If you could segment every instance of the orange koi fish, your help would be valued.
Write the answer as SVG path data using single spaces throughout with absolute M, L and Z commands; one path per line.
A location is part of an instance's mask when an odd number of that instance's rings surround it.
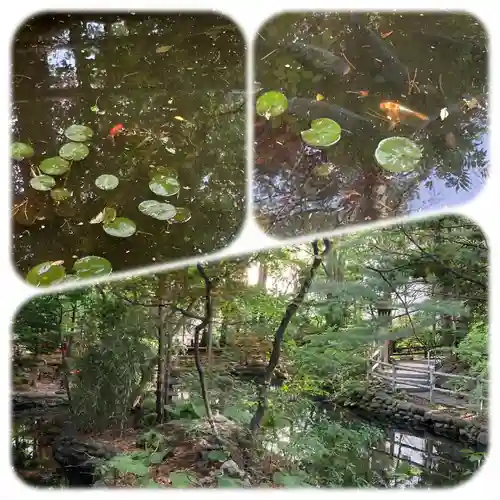
M 384 101 L 379 104 L 380 109 L 386 113 L 388 119 L 394 122 L 399 123 L 402 117 L 415 117 L 421 120 L 426 121 L 430 120 L 428 116 L 410 109 L 396 102 L 390 101 Z
M 110 129 L 109 136 L 113 138 L 119 133 L 124 130 L 124 125 L 120 124 L 117 124 Z

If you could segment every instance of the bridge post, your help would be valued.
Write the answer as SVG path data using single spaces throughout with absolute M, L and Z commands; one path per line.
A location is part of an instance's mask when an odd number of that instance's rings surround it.
M 432 404 L 433 400 L 433 390 L 435 382 L 435 376 L 434 372 L 435 368 L 435 364 L 430 367 L 429 376 L 429 400 Z

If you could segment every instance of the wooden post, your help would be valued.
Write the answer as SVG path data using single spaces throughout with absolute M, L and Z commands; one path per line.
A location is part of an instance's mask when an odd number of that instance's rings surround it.
M 396 366 L 394 363 L 392 366 L 392 391 L 394 392 L 396 388 Z
M 432 404 L 433 400 L 433 391 L 435 380 L 435 376 L 434 371 L 435 367 L 434 365 L 430 368 L 429 375 L 429 400 Z

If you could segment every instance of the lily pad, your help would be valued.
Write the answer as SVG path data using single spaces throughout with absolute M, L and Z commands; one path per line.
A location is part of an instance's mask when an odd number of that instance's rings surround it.
M 83 142 L 87 141 L 91 139 L 93 135 L 92 129 L 86 126 L 82 125 L 74 124 L 67 128 L 64 133 L 66 137 L 72 141 L 79 142 Z
M 40 163 L 39 167 L 42 172 L 49 175 L 61 175 L 67 172 L 70 168 L 70 163 L 65 159 L 59 156 L 48 158 Z
M 334 168 L 333 164 L 329 163 L 322 163 L 324 164 L 317 165 L 313 170 L 313 172 L 316 176 L 321 177 L 328 177 L 332 172 Z
M 110 262 L 106 259 L 102 257 L 96 256 L 86 256 L 75 261 L 73 268 L 73 272 L 80 278 L 88 278 L 106 275 L 109 275 L 112 271 L 112 266 Z
M 153 218 L 160 220 L 168 220 L 173 218 L 176 214 L 176 209 L 173 205 L 166 203 L 159 202 L 155 200 L 145 200 L 138 205 L 138 209 L 144 214 Z
M 310 129 L 301 132 L 302 139 L 310 146 L 321 148 L 330 147 L 339 141 L 341 136 L 341 126 L 336 122 L 328 118 L 321 118 L 312 121 Z
M 48 261 L 37 265 L 29 271 L 26 277 L 27 282 L 37 287 L 42 287 L 51 285 L 60 282 L 65 277 L 65 268 L 61 265 L 61 261 Z
M 180 185 L 177 179 L 159 174 L 156 174 L 150 182 L 149 185 L 150 190 L 157 195 L 165 197 L 172 196 L 178 193 L 180 189 Z
M 112 236 L 124 238 L 132 236 L 136 231 L 136 224 L 131 220 L 127 218 L 123 217 L 119 217 L 110 222 L 103 223 L 102 227 L 106 233 Z
M 422 157 L 422 149 L 416 143 L 405 137 L 399 137 L 395 136 L 384 139 L 379 143 L 374 155 L 377 162 L 384 169 L 394 173 L 408 172 L 417 168 Z
M 115 209 L 111 207 L 105 207 L 102 211 L 89 221 L 90 224 L 97 224 L 111 222 L 115 220 L 116 218 L 116 209 Z
M 279 116 L 285 112 L 288 108 L 288 100 L 286 96 L 280 92 L 274 91 L 270 91 L 263 94 L 257 99 L 256 104 L 256 111 L 259 116 L 263 116 L 268 120 L 271 118 Z
M 50 191 L 50 195 L 53 200 L 57 202 L 60 202 L 66 200 L 72 196 L 72 194 L 68 189 L 61 187 L 59 188 L 55 188 Z
M 34 154 L 34 150 L 32 146 L 28 144 L 20 142 L 14 142 L 11 146 L 11 158 L 17 161 L 27 158 L 31 158 Z
M 38 191 L 49 191 L 55 186 L 56 182 L 54 178 L 50 176 L 46 175 L 40 175 L 33 177 L 30 181 L 30 186 L 34 189 Z
M 191 213 L 189 209 L 182 207 L 176 207 L 176 213 L 172 219 L 171 222 L 178 223 L 182 223 L 186 222 L 191 219 Z
M 100 176 L 95 180 L 95 185 L 99 188 L 103 190 L 111 190 L 115 189 L 118 185 L 119 184 L 119 180 L 116 176 L 109 174 L 104 174 Z
M 85 144 L 81 143 L 74 142 L 70 142 L 62 146 L 59 151 L 59 155 L 64 159 L 74 161 L 78 161 L 82 160 L 88 156 L 89 152 L 89 148 Z

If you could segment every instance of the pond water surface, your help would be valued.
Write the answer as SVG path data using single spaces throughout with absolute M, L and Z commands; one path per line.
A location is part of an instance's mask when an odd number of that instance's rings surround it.
M 489 163 L 488 144 L 487 48 L 485 31 L 476 19 L 468 15 L 448 13 L 432 14 L 371 13 L 358 16 L 347 13 L 282 14 L 265 24 L 256 40 L 256 98 L 269 91 L 279 91 L 289 99 L 287 112 L 270 120 L 256 115 L 254 145 L 255 152 L 254 197 L 257 218 L 270 235 L 285 237 L 301 235 L 345 225 L 462 204 L 476 195 L 485 183 Z M 414 169 L 400 173 L 387 172 L 377 164 L 374 154 L 381 140 L 392 135 L 409 138 L 422 149 L 422 159 Z M 302 140 L 300 132 L 309 129 L 311 120 L 330 117 L 342 126 L 340 141 L 323 150 L 308 146 Z M 338 59 L 322 68 L 325 57 L 321 50 L 331 51 Z
M 244 41 L 234 23 L 214 14 L 167 15 L 123 14 L 49 14 L 35 17 L 18 30 L 13 46 L 13 101 L 11 122 L 12 140 L 32 144 L 34 157 L 13 162 L 13 249 L 15 266 L 23 274 L 41 262 L 63 260 L 67 270 L 77 258 L 93 254 L 108 259 L 116 271 L 203 254 L 226 246 L 238 232 L 244 216 L 245 200 L 245 170 Z M 61 146 L 69 141 L 63 132 L 74 123 L 91 127 L 93 135 L 88 142 L 90 152 L 86 158 L 73 162 L 68 173 L 54 177 L 57 187 L 65 187 L 73 196 L 62 202 L 55 202 L 47 191 L 37 191 L 29 185 L 42 159 L 57 156 Z M 114 208 L 117 216 L 131 219 L 136 225 L 136 232 L 130 238 L 107 235 L 100 223 L 90 223 L 105 207 Z M 164 202 L 185 209 L 179 219 L 159 220 L 140 212 L 137 205 L 146 199 Z M 177 178 L 180 190 L 169 197 L 159 196 L 150 191 L 149 182 L 157 174 Z M 97 188 L 95 181 L 103 173 L 118 177 L 119 186 L 108 191 Z

